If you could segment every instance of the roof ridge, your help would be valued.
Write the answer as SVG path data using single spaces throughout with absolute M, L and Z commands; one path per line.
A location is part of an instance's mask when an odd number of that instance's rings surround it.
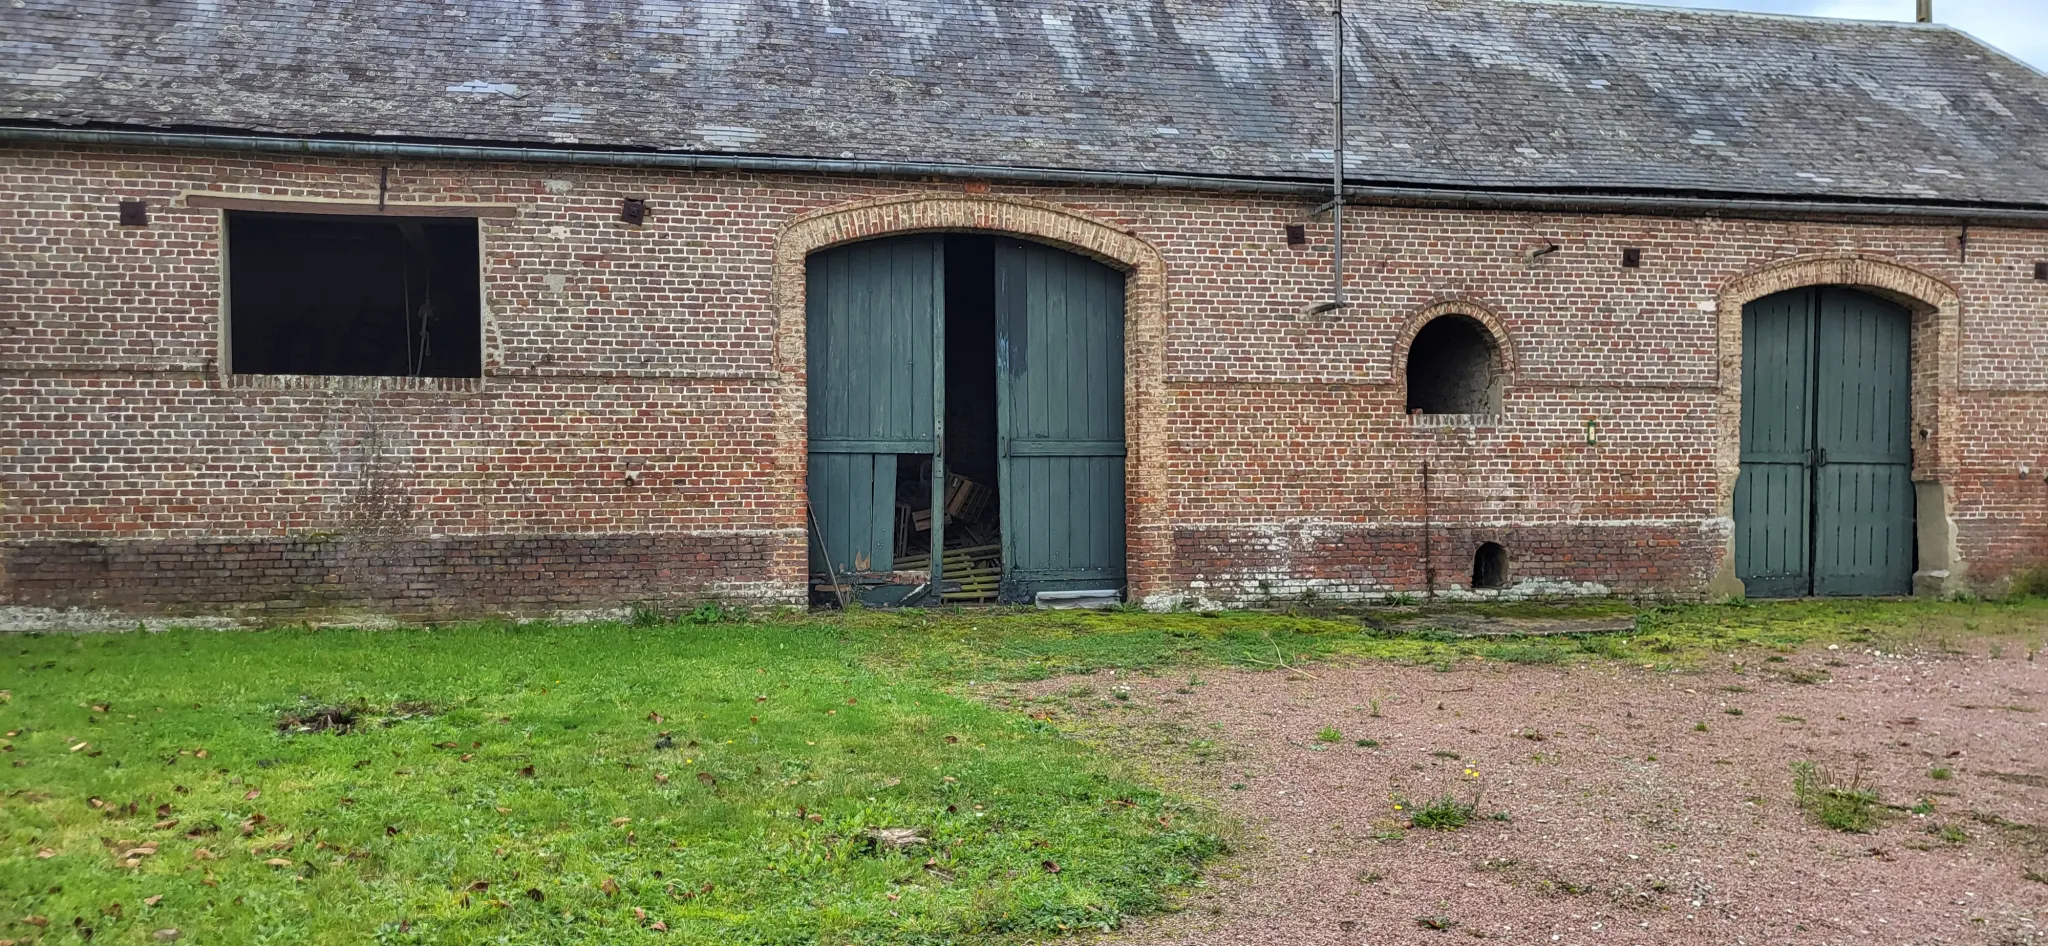
M 1692 7 L 1633 0 L 1489 0 L 1493 2 L 1544 6 L 1609 8 L 1631 12 L 1669 13 L 1705 17 L 1723 17 L 1785 21 L 1807 24 L 1835 24 L 1866 27 L 1951 30 L 1959 33 L 1964 32 L 1944 23 L 1924 23 L 1906 20 L 1893 20 L 1742 10 L 1711 7 Z

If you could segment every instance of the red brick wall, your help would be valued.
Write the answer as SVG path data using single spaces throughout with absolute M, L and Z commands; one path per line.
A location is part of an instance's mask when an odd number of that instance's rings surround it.
M 801 353 L 778 349 L 772 261 L 778 232 L 799 214 L 878 195 L 961 192 L 960 184 L 527 166 L 400 163 L 390 173 L 390 200 L 514 203 L 518 217 L 482 220 L 487 376 L 479 382 L 224 383 L 220 376 L 219 211 L 185 207 L 184 192 L 375 201 L 376 163 L 236 155 L 0 150 L 0 604 L 226 611 L 272 605 L 417 614 L 607 607 L 647 599 L 801 600 L 803 584 L 802 450 L 777 419 L 802 397 Z M 1131 497 L 1170 526 L 1169 556 L 1133 592 L 1150 601 L 1372 596 L 1423 591 L 1425 528 L 1439 591 L 1466 586 L 1476 543 L 1502 541 L 1525 589 L 1700 595 L 1719 564 L 1728 529 L 1717 504 L 1718 290 L 1734 277 L 1790 256 L 1855 249 L 1898 262 L 1954 286 L 1962 300 L 1955 443 L 1944 477 L 1968 574 L 1984 584 L 2048 557 L 2048 287 L 2030 278 L 2048 233 L 1973 229 L 1964 261 L 1948 228 L 1365 209 L 1346 213 L 1354 309 L 1308 317 L 1328 282 L 1327 221 L 1310 222 L 1311 245 L 1287 248 L 1282 225 L 1303 220 L 1309 201 L 1155 192 L 993 186 L 985 199 L 1021 196 L 1055 203 L 1146 240 L 1165 260 L 1164 385 L 1164 493 Z M 1498 423 L 1475 428 L 1419 427 L 1404 418 L 1394 350 L 1418 312 L 1450 298 L 1493 312 L 1518 358 Z M 647 197 L 653 217 L 641 228 L 617 221 L 620 196 Z M 149 200 L 149 228 L 117 227 L 118 200 Z M 1644 248 L 1642 269 L 1619 267 L 1624 246 Z M 1523 251 L 1552 241 L 1562 249 L 1533 262 Z

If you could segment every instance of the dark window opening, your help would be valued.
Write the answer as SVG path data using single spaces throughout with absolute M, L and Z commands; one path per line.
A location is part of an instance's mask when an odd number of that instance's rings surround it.
M 1430 321 L 1418 332 L 1409 349 L 1405 373 L 1407 394 L 1406 407 L 1410 413 L 1437 414 L 1486 414 L 1498 411 L 1499 381 L 1494 345 L 1486 328 L 1476 320 L 1462 315 L 1446 315 Z
M 414 377 L 479 377 L 481 373 L 481 329 L 477 222 L 470 218 L 380 218 L 229 211 L 227 217 L 228 316 L 231 368 L 235 374 L 275 374 Z
M 1480 545 L 1475 554 L 1472 579 L 1472 587 L 1476 589 L 1498 589 L 1505 586 L 1507 569 L 1507 553 L 1502 545 L 1492 542 L 1485 542 Z

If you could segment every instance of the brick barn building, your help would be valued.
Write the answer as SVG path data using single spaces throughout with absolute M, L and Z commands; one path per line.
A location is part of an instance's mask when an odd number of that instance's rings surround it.
M 1679 597 L 1987 592 L 2048 559 L 2048 77 L 1950 28 L 1524 0 L 1384 0 L 1354 11 L 1344 31 L 1342 305 L 1333 305 L 1332 23 L 1322 3 L 923 0 L 273 4 L 237 0 L 28 0 L 0 10 L 0 611 L 16 626 L 89 614 L 325 616 L 572 612 L 709 598 L 765 603 L 910 591 L 936 542 L 956 599 L 1118 589 L 1149 606 L 1553 593 Z

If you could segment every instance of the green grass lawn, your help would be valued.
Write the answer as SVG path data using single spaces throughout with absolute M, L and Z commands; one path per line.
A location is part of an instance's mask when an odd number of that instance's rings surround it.
M 1616 661 L 1674 670 L 1727 661 L 1764 663 L 1804 644 L 1932 648 L 1991 637 L 2016 653 L 2040 649 L 2048 602 L 1831 602 L 1631 609 L 1618 603 L 1494 607 L 1508 616 L 1635 614 L 1634 630 L 1564 638 L 1457 640 L 1422 623 L 1391 634 L 1341 614 L 969 611 L 871 612 L 701 624 L 471 625 L 430 630 L 294 629 L 0 637 L 0 941 L 146 943 L 158 929 L 182 930 L 184 943 L 1003 943 L 1116 926 L 1127 916 L 1161 909 L 1221 846 L 1227 826 L 1206 809 L 1150 790 L 1140 764 L 1094 753 L 1049 725 L 972 701 L 968 684 L 1115 668 L 1143 673 L 1216 666 L 1279 670 L 1317 661 L 1383 659 L 1432 664 Z M 337 705 L 357 717 L 349 731 L 301 731 L 289 721 Z M 864 836 L 874 828 L 917 829 L 927 840 L 897 852 Z
M 95 943 L 148 943 L 156 929 L 180 929 L 185 943 L 952 943 L 1113 926 L 1126 914 L 1151 910 L 1220 845 L 1205 821 L 1043 727 L 865 664 L 858 649 L 831 627 L 724 624 L 651 628 L 598 624 L 393 631 L 289 630 L 0 638 L 0 724 L 8 732 L 0 775 L 0 940 L 71 943 L 88 927 Z M 280 718 L 350 702 L 364 706 L 355 732 L 279 732 Z M 901 852 L 871 849 L 862 831 L 887 827 L 923 829 L 930 841 Z

